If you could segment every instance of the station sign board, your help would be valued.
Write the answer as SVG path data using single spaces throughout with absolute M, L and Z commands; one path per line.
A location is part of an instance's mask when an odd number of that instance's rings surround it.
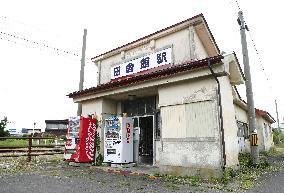
M 123 77 L 138 73 L 149 69 L 172 63 L 172 48 L 170 47 L 165 49 L 137 58 L 134 59 L 124 63 L 116 65 L 112 67 L 111 68 L 111 78 L 112 80 Z

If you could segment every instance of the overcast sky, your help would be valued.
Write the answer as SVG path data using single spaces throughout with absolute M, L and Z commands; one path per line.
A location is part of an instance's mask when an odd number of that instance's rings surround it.
M 90 58 L 109 50 L 201 13 L 203 13 L 220 49 L 228 54 L 235 51 L 242 66 L 242 58 L 239 27 L 236 21 L 238 9 L 235 0 L 200 0 L 196 1 L 188 0 L 157 0 L 153 1 L 148 0 L 138 1 L 129 0 L 113 1 L 79 1 L 63 0 L 35 1 L 10 0 L 1 2 L 0 11 L 0 103 L 0 119 L 5 115 L 12 122 L 8 127 L 24 128 L 32 128 L 35 121 L 38 127 L 44 128 L 44 119 L 63 119 L 76 115 L 77 106 L 66 95 L 78 89 L 81 50 L 83 31 L 84 27 L 88 29 L 86 54 L 87 58 L 85 81 L 85 88 L 96 86 L 96 67 L 91 63 Z M 282 92 L 283 63 L 281 59 L 282 52 L 284 28 L 281 21 L 284 17 L 283 7 L 280 1 L 239 0 L 239 5 L 243 12 L 251 34 L 257 47 L 262 64 L 260 62 L 253 47 L 249 34 L 247 34 L 255 103 L 255 107 L 266 110 L 276 118 L 274 100 L 277 98 L 281 121 L 284 115 L 284 92 Z M 240 88 L 241 96 L 245 99 L 244 85 Z M 263 65 L 266 74 L 261 70 Z M 270 79 L 268 84 L 266 75 Z

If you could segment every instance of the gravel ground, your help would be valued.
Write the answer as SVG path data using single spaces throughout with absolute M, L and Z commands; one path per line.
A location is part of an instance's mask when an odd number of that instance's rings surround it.
M 4 161 L 0 159 L 0 193 L 53 193 L 57 192 L 62 193 L 75 193 L 110 192 L 108 193 L 117 192 L 166 192 L 203 192 L 201 187 L 190 187 L 187 185 L 180 186 L 165 181 L 161 179 L 151 179 L 147 176 L 135 175 L 125 175 L 117 173 L 109 173 L 96 168 L 84 167 L 79 167 L 69 166 L 66 162 L 60 161 L 60 159 L 49 160 L 48 158 L 37 158 L 37 160 L 32 160 L 31 164 L 27 164 L 23 158 L 19 158 L 16 160 L 11 158 Z
M 40 192 L 45 193 L 53 193 L 57 192 L 66 193 L 78 192 L 82 193 L 101 192 L 151 192 L 202 192 L 201 188 L 185 186 L 177 186 L 164 181 L 160 179 L 150 179 L 145 176 L 139 176 L 125 175 L 113 173 L 108 173 L 103 171 L 84 168 L 65 168 L 53 170 L 49 169 L 49 171 L 41 171 L 3 175 L 0 179 L 0 193 L 24 193 L 28 192 L 32 193 L 36 193 Z
M 160 178 L 151 179 L 147 176 L 130 175 L 126 175 L 115 173 L 109 173 L 96 168 L 84 167 L 79 167 L 69 166 L 66 162 L 60 161 L 62 154 L 56 159 L 37 158 L 33 160 L 31 164 L 27 164 L 23 158 L 15 159 L 16 158 L 4 161 L 1 157 L 0 164 L 0 193 L 53 193 L 57 192 L 62 193 L 82 193 L 105 192 L 109 193 L 128 192 L 188 192 L 206 192 L 210 193 L 225 192 L 223 191 L 205 188 L 201 186 L 197 187 L 188 185 L 180 185 L 166 181 Z M 284 170 L 272 173 L 268 173 L 262 176 L 259 181 L 260 183 L 254 189 L 246 191 L 248 193 L 284 193 Z M 283 164 L 283 160 L 275 160 L 279 163 Z

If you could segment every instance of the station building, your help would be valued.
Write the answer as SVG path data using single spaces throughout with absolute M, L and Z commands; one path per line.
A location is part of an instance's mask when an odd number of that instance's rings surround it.
M 244 76 L 234 53 L 222 57 L 218 47 L 203 15 L 201 14 L 151 34 L 102 54 L 91 59 L 98 66 L 98 86 L 71 93 L 67 95 L 76 103 L 82 103 L 82 116 L 94 114 L 102 121 L 100 140 L 104 141 L 103 131 L 104 117 L 112 114 L 121 115 L 125 114 L 134 118 L 134 127 L 140 127 L 139 164 L 149 164 L 158 167 L 161 172 L 168 172 L 180 175 L 193 175 L 220 176 L 224 167 L 238 167 L 238 155 L 240 150 L 238 142 L 238 127 L 236 119 L 236 99 L 235 86 L 244 83 Z

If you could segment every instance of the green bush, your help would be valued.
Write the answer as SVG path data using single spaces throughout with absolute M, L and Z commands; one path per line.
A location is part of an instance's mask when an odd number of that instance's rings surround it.
M 4 140 L 1 140 L 0 143 L 0 147 L 27 147 L 28 145 L 28 141 L 24 139 L 8 139 Z
M 279 137 L 282 142 L 284 141 L 284 133 L 281 132 L 280 134 L 279 131 L 275 129 L 273 133 L 273 142 L 276 144 L 280 143 L 279 142 Z
M 280 153 L 275 147 L 271 147 L 269 151 L 268 151 L 261 153 L 265 156 L 273 157 L 281 155 L 281 151 Z
M 239 163 L 241 167 L 249 167 L 253 166 L 253 161 L 251 155 L 247 153 L 243 154 L 239 154 Z
M 95 165 L 100 166 L 102 165 L 104 159 L 102 155 L 99 153 L 98 154 L 97 158 L 96 156 L 96 161 Z
M 8 131 L 4 131 L 4 130 L 6 127 L 8 122 L 7 117 L 4 117 L 0 122 L 0 137 L 5 137 L 10 136 L 10 133 Z

